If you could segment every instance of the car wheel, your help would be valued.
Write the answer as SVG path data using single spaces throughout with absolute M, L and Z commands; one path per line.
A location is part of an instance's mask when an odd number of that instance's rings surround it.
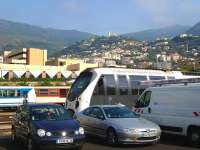
M 198 147 L 200 144 L 200 129 L 198 128 L 191 128 L 188 132 L 188 140 L 190 145 L 196 147 Z
M 31 137 L 28 137 L 27 146 L 27 150 L 36 150 L 36 145 Z M 38 150 L 38 146 L 37 149 Z
M 75 150 L 81 150 L 83 146 L 79 146 L 74 149 Z
M 107 142 L 109 145 L 113 145 L 113 146 L 118 144 L 118 138 L 116 133 L 115 130 L 111 128 L 112 129 L 108 129 L 107 134 Z

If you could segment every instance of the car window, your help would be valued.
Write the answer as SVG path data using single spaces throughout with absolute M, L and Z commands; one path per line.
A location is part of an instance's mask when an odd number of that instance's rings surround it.
M 89 116 L 92 110 L 92 108 L 88 108 L 84 110 L 83 113 L 85 115 Z
M 138 101 L 136 103 L 135 107 L 140 108 L 146 107 L 149 106 L 150 101 L 151 97 L 151 91 L 147 91 L 143 94 L 142 94 Z
M 90 116 L 94 118 L 101 119 L 104 117 L 103 113 L 101 109 L 97 107 L 94 107 L 91 112 L 90 115 Z
M 126 107 L 103 107 L 103 109 L 105 113 L 107 118 L 136 118 L 138 117 L 134 112 L 130 110 Z
M 47 105 L 43 106 L 33 106 L 31 109 L 31 119 L 34 121 L 43 121 L 41 120 L 56 121 L 67 120 L 72 119 L 72 118 L 68 111 L 61 106 Z

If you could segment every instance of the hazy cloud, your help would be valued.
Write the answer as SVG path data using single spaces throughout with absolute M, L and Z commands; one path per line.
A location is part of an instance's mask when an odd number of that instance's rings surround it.
M 87 14 L 86 8 L 82 5 L 76 1 L 74 0 L 69 1 L 64 3 L 64 8 L 65 12 L 69 13 L 82 15 Z
M 174 24 L 182 24 L 182 23 L 186 24 L 190 24 L 195 22 L 195 20 L 198 21 L 197 19 L 200 19 L 200 4 L 198 0 L 194 1 L 196 0 L 133 0 L 141 9 L 150 15 L 154 24 L 162 26 L 166 26 Z M 186 22 L 189 21 L 188 23 Z

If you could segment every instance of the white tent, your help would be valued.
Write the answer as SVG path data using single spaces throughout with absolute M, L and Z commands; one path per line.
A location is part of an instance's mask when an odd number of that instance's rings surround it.
M 42 73 L 42 71 L 34 70 L 35 71 L 30 71 L 32 75 L 36 78 Z
M 10 71 L 2 70 L 1 70 L 0 74 L 1 73 L 0 77 L 3 78 L 4 78 L 4 76 Z
M 48 77 L 53 78 L 57 73 L 57 71 L 50 70 L 46 70 L 46 73 L 50 76 Z
M 19 79 L 20 77 L 21 79 L 22 75 L 27 71 L 13 71 Z
M 70 71 L 61 71 L 61 74 L 66 78 L 67 78 L 73 73 Z

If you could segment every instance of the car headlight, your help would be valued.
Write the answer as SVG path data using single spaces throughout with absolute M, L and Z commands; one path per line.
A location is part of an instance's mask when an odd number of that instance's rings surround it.
M 73 133 L 76 135 L 79 135 L 79 130 L 77 130 Z
M 46 133 L 47 132 L 43 129 L 38 129 L 37 131 L 37 135 L 41 137 L 44 137 Z
M 52 135 L 52 133 L 50 132 L 46 132 L 46 136 L 48 136 L 48 137 Z
M 80 127 L 79 130 L 79 134 L 83 135 L 84 133 L 84 128 Z
M 139 131 L 135 129 L 131 129 L 127 128 L 122 130 L 124 131 L 124 132 L 128 134 L 135 134 L 139 133 Z

